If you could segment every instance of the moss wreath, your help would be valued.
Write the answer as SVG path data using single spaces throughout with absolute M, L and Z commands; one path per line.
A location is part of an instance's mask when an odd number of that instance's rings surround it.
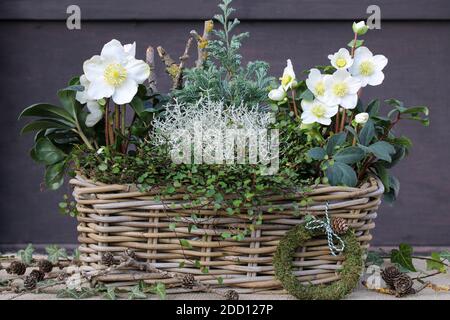
M 329 285 L 302 285 L 292 271 L 292 264 L 293 256 L 297 248 L 317 234 L 307 229 L 303 223 L 295 227 L 291 230 L 281 239 L 274 257 L 275 274 L 287 291 L 298 299 L 305 300 L 335 300 L 344 298 L 349 293 L 357 286 L 362 270 L 363 261 L 361 248 L 354 233 L 351 230 L 341 237 L 345 245 L 343 253 L 345 257 L 343 268 L 340 273 L 341 279 Z

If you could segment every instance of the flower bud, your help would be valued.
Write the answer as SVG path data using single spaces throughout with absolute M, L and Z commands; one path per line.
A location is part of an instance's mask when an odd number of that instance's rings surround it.
M 355 122 L 359 124 L 365 124 L 369 119 L 369 114 L 367 113 L 360 113 L 355 116 Z
M 279 87 L 279 88 L 271 90 L 268 95 L 269 98 L 274 101 L 281 101 L 286 97 L 286 93 L 282 87 Z
M 365 23 L 364 21 L 357 22 L 359 23 L 354 22 L 352 26 L 353 32 L 361 36 L 362 35 L 363 35 L 367 32 L 369 28 L 368 27 Z

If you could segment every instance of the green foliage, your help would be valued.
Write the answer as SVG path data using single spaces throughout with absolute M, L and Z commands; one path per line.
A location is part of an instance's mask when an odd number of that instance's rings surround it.
M 442 273 L 446 273 L 447 272 L 447 268 L 445 264 L 442 262 L 445 260 L 441 255 L 439 252 L 434 252 L 431 254 L 431 258 L 427 260 L 427 270 L 436 270 Z
M 403 243 L 399 245 L 399 249 L 395 249 L 391 250 L 391 255 L 390 259 L 392 263 L 397 264 L 402 267 L 410 271 L 411 271 L 415 272 L 416 270 L 413 264 L 412 259 L 413 248 L 410 245 Z
M 382 257 L 378 252 L 370 251 L 367 253 L 366 264 L 367 265 L 375 265 L 380 266 L 384 263 L 384 259 Z
M 32 244 L 28 244 L 26 248 L 24 249 L 19 250 L 17 253 L 17 255 L 24 264 L 30 265 L 33 260 L 33 258 L 34 248 Z
M 98 293 L 97 289 L 93 288 L 83 287 L 79 290 L 75 289 L 70 289 L 66 288 L 59 290 L 57 294 L 57 298 L 66 298 L 79 300 L 84 299 L 90 298 L 96 296 Z
M 116 300 L 117 298 L 116 291 L 115 287 L 108 287 L 106 290 L 106 291 L 103 296 L 105 299 L 110 300 Z
M 269 68 L 268 64 L 261 61 L 249 62 L 245 68 L 241 66 L 242 55 L 239 52 L 243 40 L 248 37 L 248 33 L 234 34 L 233 36 L 232 32 L 240 24 L 238 19 L 231 20 L 231 14 L 235 11 L 230 6 L 231 0 L 225 0 L 219 6 L 222 12 L 214 17 L 222 27 L 222 30 L 214 30 L 214 34 L 217 38 L 208 42 L 207 50 L 208 56 L 207 60 L 202 67 L 185 70 L 184 77 L 185 82 L 183 88 L 173 92 L 173 96 L 186 103 L 194 103 L 206 95 L 213 101 L 223 100 L 228 105 L 238 105 L 244 103 L 250 106 L 267 103 L 267 97 L 268 89 L 273 80 L 267 73 Z
M 54 264 L 57 264 L 61 258 L 63 259 L 67 259 L 67 253 L 65 249 L 60 247 L 56 245 L 51 245 L 45 248 L 48 256 L 48 260 Z

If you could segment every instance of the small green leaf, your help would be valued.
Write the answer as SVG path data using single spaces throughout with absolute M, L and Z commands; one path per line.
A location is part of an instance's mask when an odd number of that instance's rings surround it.
M 393 249 L 391 252 L 391 261 L 392 263 L 396 263 L 401 266 L 409 270 L 410 271 L 416 272 L 416 270 L 413 264 L 412 259 L 413 248 L 410 245 L 403 243 L 399 245 L 399 249 Z
M 348 43 L 348 47 L 353 48 L 354 45 L 356 49 L 357 48 L 363 45 L 364 41 L 365 40 L 356 40 L 356 43 L 355 41 L 354 39 Z
M 45 248 L 48 256 L 48 260 L 54 264 L 57 264 L 60 258 L 67 259 L 67 254 L 65 249 L 63 248 L 61 248 L 56 245 L 51 245 Z
M 381 257 L 379 253 L 373 251 L 369 251 L 367 255 L 366 262 L 367 265 L 374 265 L 381 266 L 384 262 L 383 258 Z
M 115 300 L 117 299 L 115 289 L 114 287 L 109 287 L 108 286 L 107 291 L 103 296 L 105 299 L 110 300 Z
M 65 163 L 64 162 L 60 162 L 52 165 L 47 166 L 45 174 L 45 183 L 47 187 L 51 190 L 55 190 L 59 188 L 63 183 L 64 181 L 65 167 Z
M 166 288 L 164 283 L 161 283 L 159 282 L 153 286 L 153 290 L 158 296 L 161 300 L 165 300 L 166 298 Z
M 223 277 L 218 277 L 217 280 L 219 285 L 223 285 L 224 281 Z
M 24 249 L 22 249 L 17 252 L 17 256 L 19 257 L 22 262 L 28 265 L 32 263 L 33 257 L 34 249 L 32 244 L 28 244 L 26 248 Z
M 192 245 L 191 244 L 188 240 L 184 239 L 180 239 L 179 241 L 180 241 L 181 246 L 186 247 L 184 248 L 192 249 Z
M 146 299 L 147 297 L 147 296 L 141 289 L 141 285 L 139 284 L 137 285 L 136 285 L 132 288 L 130 293 L 129 294 L 128 298 L 131 300 L 136 299 Z
M 316 147 L 311 149 L 308 151 L 308 156 L 315 160 L 324 160 L 327 155 L 326 151 L 322 148 L 320 147 Z
M 301 93 L 300 98 L 308 101 L 312 101 L 314 98 L 314 96 L 312 92 L 308 89 L 307 89 Z
M 436 270 L 442 273 L 446 273 L 447 271 L 446 265 L 442 262 L 441 256 L 438 252 L 434 252 L 431 254 L 431 258 L 427 260 L 427 270 Z
M 450 251 L 443 251 L 440 253 L 440 257 L 443 259 L 448 261 L 449 263 L 450 261 Z
M 379 114 L 380 106 L 380 101 L 377 99 L 375 99 L 368 104 L 366 112 L 372 117 L 372 116 L 376 116 Z

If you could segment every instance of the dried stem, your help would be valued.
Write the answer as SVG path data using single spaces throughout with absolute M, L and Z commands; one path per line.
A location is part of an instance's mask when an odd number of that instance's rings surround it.
M 156 92 L 158 91 L 157 86 L 157 81 L 155 69 L 155 56 L 154 49 L 151 45 L 147 48 L 146 55 L 146 61 L 150 68 L 150 74 L 148 80 L 148 87 L 153 91 L 151 92 Z
M 214 23 L 212 20 L 208 20 L 204 22 L 204 31 L 202 36 L 201 36 L 194 30 L 191 31 L 191 35 L 195 38 L 197 42 L 198 52 L 198 56 L 196 62 L 196 67 L 202 67 L 205 60 L 206 60 L 207 56 L 206 48 L 209 40 L 210 39 L 210 35 L 214 27 Z
M 180 62 L 178 66 L 178 72 L 174 80 L 173 88 L 175 89 L 179 89 L 182 87 L 183 79 L 183 72 L 185 63 L 189 58 L 189 51 L 192 44 L 193 38 L 189 37 L 187 41 L 183 55 L 179 58 Z

